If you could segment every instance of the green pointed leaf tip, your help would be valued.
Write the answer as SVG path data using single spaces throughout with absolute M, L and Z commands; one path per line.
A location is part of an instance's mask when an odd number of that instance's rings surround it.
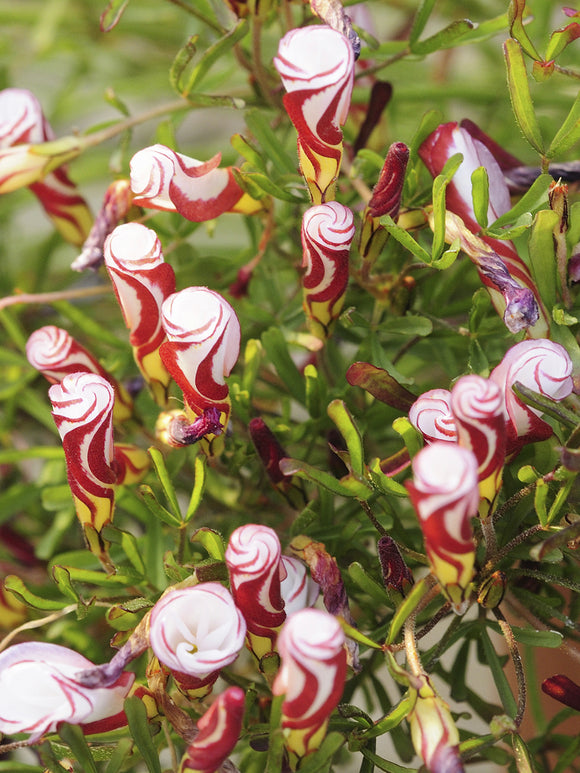
M 486 168 L 482 166 L 475 169 L 471 176 L 473 204 L 477 221 L 482 228 L 487 228 L 488 222 L 489 192 L 489 181 Z
M 340 400 L 334 400 L 329 405 L 327 411 L 329 416 L 336 426 L 346 443 L 350 458 L 351 467 L 355 475 L 362 477 L 364 473 L 364 455 L 361 436 L 359 431 L 355 424 L 353 419 L 344 402 Z
M 544 148 L 543 141 L 533 105 L 529 85 L 522 49 L 517 40 L 510 38 L 504 44 L 504 54 L 506 62 L 508 85 L 512 106 L 516 120 L 524 136 L 530 144 L 539 154 L 544 155 Z
M 413 54 L 420 56 L 428 55 L 436 51 L 451 48 L 458 44 L 466 35 L 477 28 L 477 25 L 467 19 L 463 19 L 454 21 L 450 24 L 432 36 L 422 41 L 418 41 L 411 46 L 411 50 Z

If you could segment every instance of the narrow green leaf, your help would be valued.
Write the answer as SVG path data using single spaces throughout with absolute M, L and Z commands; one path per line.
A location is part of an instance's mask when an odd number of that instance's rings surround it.
M 436 0 L 421 0 L 421 2 L 414 18 L 409 37 L 409 44 L 412 46 L 418 41 L 426 25 L 433 10 Z
M 549 40 L 544 58 L 547 61 L 555 59 L 568 45 L 580 37 L 580 24 L 577 22 L 572 22 L 565 27 L 557 30 L 552 33 Z
M 460 238 L 457 238 L 450 246 L 448 249 L 443 251 L 440 257 L 434 260 L 431 265 L 435 268 L 442 271 L 448 269 L 456 260 L 461 250 Z
M 436 51 L 451 48 L 457 45 L 463 37 L 473 30 L 478 26 L 467 19 L 453 21 L 453 22 L 430 37 L 422 41 L 418 41 L 410 46 L 413 54 L 420 56 L 427 55 Z
M 184 521 L 188 523 L 195 514 L 201 502 L 205 486 L 206 476 L 206 466 L 207 456 L 199 454 L 195 457 L 194 466 L 194 484 Z
M 419 260 L 424 263 L 431 264 L 431 255 L 422 247 L 415 240 L 406 230 L 396 224 L 388 214 L 380 218 L 380 223 L 388 233 L 392 235 L 399 243 Z
M 159 757 L 152 740 L 151 734 L 148 722 L 146 708 L 142 701 L 137 696 L 133 696 L 126 699 L 124 703 L 124 708 L 127 718 L 130 732 L 133 739 L 142 756 L 147 768 L 150 773 L 162 773 Z
M 0 464 L 15 464 L 23 460 L 36 458 L 49 460 L 60 459 L 64 459 L 64 452 L 62 447 L 48 447 L 44 446 L 38 447 L 35 446 L 20 450 L 12 449 L 0 450 Z
M 536 482 L 534 497 L 534 502 L 535 510 L 538 516 L 540 524 L 545 527 L 548 521 L 547 504 L 547 499 L 549 492 L 549 485 L 540 477 Z
M 398 634 L 408 617 L 416 608 L 418 604 L 428 591 L 429 587 L 422 578 L 413 587 L 410 593 L 403 601 L 396 611 L 391 622 L 386 642 L 388 644 L 392 644 L 395 640 Z
M 459 168 L 463 160 L 462 154 L 458 153 L 448 159 L 440 175 L 435 178 L 433 182 L 432 192 L 433 214 L 433 238 L 431 263 L 441 257 L 445 246 L 446 224 L 446 190 L 447 186 Z
M 181 47 L 174 58 L 169 73 L 169 80 L 172 87 L 177 93 L 181 95 L 182 91 L 181 79 L 185 70 L 195 55 L 197 50 L 197 42 L 200 35 L 193 35 L 189 37 L 184 46 Z
M 243 187 L 245 183 L 256 186 L 262 194 L 261 199 L 266 194 L 270 195 L 277 199 L 291 203 L 303 203 L 305 198 L 294 194 L 277 185 L 268 175 L 260 172 L 252 172 L 250 173 L 238 173 L 235 175 L 238 182 Z
M 81 728 L 77 725 L 71 725 L 63 722 L 58 728 L 58 733 L 65 743 L 69 746 L 73 756 L 80 765 L 84 773 L 97 773 L 97 766 Z
M 518 124 L 525 137 L 533 148 L 542 155 L 544 154 L 544 145 L 532 102 L 526 68 L 521 47 L 517 40 L 510 38 L 504 44 L 504 53 L 506 62 L 508 85 L 513 110 Z
M 282 770 L 284 753 L 284 737 L 281 726 L 282 718 L 282 714 L 281 709 L 284 696 L 278 696 L 273 699 L 271 707 L 268 746 L 268 754 L 267 761 L 264 773 L 278 773 Z
M 137 573 L 143 577 L 147 572 L 146 566 L 140 551 L 136 536 L 127 531 L 122 530 L 110 524 L 103 530 L 103 537 L 114 544 L 119 544 L 130 562 Z
M 80 601 L 79 595 L 72 585 L 71 580 L 70 573 L 67 568 L 59 565 L 53 565 L 51 571 L 53 578 L 63 595 L 70 599 L 73 603 L 79 603 Z
M 267 114 L 264 110 L 252 109 L 246 112 L 246 122 L 249 129 L 255 137 L 268 159 L 272 162 L 273 166 L 277 173 L 282 173 L 295 174 L 297 170 L 297 162 L 294 156 L 289 155 L 283 148 L 280 143 L 280 138 L 272 129 L 268 120 Z
M 526 213 L 530 213 L 548 202 L 548 189 L 553 180 L 551 174 L 540 174 L 526 192 L 510 210 L 495 220 L 493 224 L 485 231 L 486 235 L 497 237 L 501 237 L 501 228 L 506 225 L 518 222 L 519 218 Z
M 300 773 L 316 773 L 319 771 L 327 771 L 329 763 L 332 762 L 333 758 L 345 743 L 345 738 L 341 733 L 335 732 L 329 732 L 324 739 L 318 750 L 308 755 L 300 765 Z
M 401 411 L 407 413 L 411 406 L 416 401 L 416 396 L 399 383 L 385 369 L 377 367 L 367 362 L 355 362 L 347 369 L 346 379 L 350 385 L 362 388 L 376 399 Z
M 422 436 L 410 422 L 406 417 L 399 417 L 393 421 L 393 428 L 402 438 L 409 452 L 411 459 L 423 448 L 423 441 Z
M 64 301 L 56 301 L 51 304 L 57 311 L 73 323 L 74 327 L 86 335 L 88 341 L 93 339 L 116 349 L 120 349 L 124 350 L 128 348 L 128 344 L 126 340 L 121 340 L 108 331 L 107 327 L 96 321 L 93 317 L 81 310 L 80 306 Z
M 275 368 L 280 378 L 293 398 L 297 399 L 300 403 L 305 404 L 305 386 L 303 377 L 296 366 L 289 353 L 287 343 L 282 332 L 279 328 L 271 327 L 262 334 L 262 343 L 267 354 L 272 364 Z
M 404 498 L 409 496 L 405 487 L 384 472 L 382 468 L 383 460 L 376 458 L 371 463 L 368 468 L 373 484 L 381 491 L 385 494 Z M 401 470 L 410 463 L 410 457 L 404 448 L 405 454 L 400 455 Z
M 480 166 L 471 174 L 472 192 L 474 212 L 478 223 L 485 229 L 488 225 L 489 189 L 489 181 L 487 171 L 484 166 Z
M 554 767 L 552 773 L 565 773 L 572 769 L 572 765 L 578 761 L 580 754 L 580 734 L 570 742 L 566 749 L 562 751 L 559 755 L 557 764 Z
M 101 571 L 79 568 L 80 567 L 67 566 L 66 568 L 70 575 L 72 581 L 87 583 L 110 588 L 111 589 L 119 586 L 135 584 L 139 579 L 136 575 L 129 573 L 126 569 L 124 574 L 114 574 L 108 575 Z
M 486 660 L 491 672 L 503 706 L 507 714 L 512 718 L 516 716 L 517 710 L 517 705 L 511 690 L 501 662 L 496 652 L 489 636 L 486 630 L 482 628 L 478 641 L 481 642 Z
M 323 414 L 326 401 L 326 389 L 322 379 L 315 366 L 310 362 L 304 370 L 306 397 L 306 405 L 309 415 L 314 419 L 319 419 Z
M 221 561 L 225 561 L 225 547 L 222 535 L 218 532 L 207 527 L 202 527 L 194 532 L 191 537 L 191 542 L 196 543 L 200 543 L 205 549 L 211 558 Z
M 308 480 L 338 495 L 350 498 L 354 498 L 358 496 L 357 492 L 348 487 L 331 475 L 308 464 L 299 460 L 290 458 L 286 458 L 280 461 L 280 467 L 285 475 L 296 475 L 301 478 Z
M 181 523 L 183 520 L 174 486 L 169 475 L 162 452 L 157 448 L 152 445 L 148 450 L 152 460 L 159 480 L 168 503 L 174 516 Z
M 554 137 L 547 152 L 548 159 L 554 158 L 566 152 L 576 144 L 580 139 L 580 92 L 579 92 L 567 116 Z
M 114 751 L 110 758 L 104 773 L 119 773 L 123 767 L 125 762 L 129 756 L 133 747 L 133 741 L 129 738 L 121 738 L 116 742 Z
M 0 773 L 45 773 L 46 767 L 34 765 L 30 765 L 12 760 L 10 761 L 0 761 Z
M 378 644 L 372 640 L 356 628 L 347 623 L 343 618 L 339 618 L 340 624 L 347 637 L 355 640 L 360 643 L 373 649 L 382 649 L 381 645 Z
M 182 520 L 177 518 L 159 503 L 153 491 L 150 486 L 144 484 L 139 486 L 139 492 L 149 512 L 161 521 L 170 526 L 180 528 L 182 525 Z
M 508 10 L 508 17 L 511 37 L 517 40 L 527 55 L 534 60 L 541 60 L 542 58 L 537 51 L 529 37 L 525 28 L 524 21 L 524 14 L 526 10 L 526 4 L 525 0 L 511 0 Z
M 514 758 L 516 762 L 516 766 L 518 773 L 534 773 L 534 767 L 532 763 L 531 755 L 523 739 L 516 733 L 511 735 L 512 746 L 514 753 Z
M 232 146 L 244 159 L 256 169 L 262 172 L 266 172 L 266 164 L 262 155 L 256 147 L 252 144 L 241 134 L 233 134 L 230 140 Z
M 44 611 L 49 611 L 60 610 L 67 606 L 68 601 L 60 601 L 45 599 L 34 594 L 26 587 L 21 579 L 14 575 L 8 575 L 4 580 L 4 588 L 15 595 L 21 601 L 31 607 Z
M 387 773 L 415 773 L 416 768 L 408 768 L 387 760 L 370 751 L 368 748 L 362 747 L 361 752 L 364 757 L 368 759 L 373 763 L 375 767 Z
M 100 17 L 100 30 L 103 32 L 108 32 L 114 28 L 118 23 L 130 0 L 109 0 L 105 8 Z
M 377 603 L 382 604 L 390 605 L 390 599 L 386 589 L 367 573 L 363 566 L 358 562 L 354 562 L 349 565 L 348 570 L 350 576 L 355 583 Z
M 186 96 L 195 91 L 199 86 L 207 73 L 215 63 L 223 56 L 237 43 L 245 36 L 248 30 L 248 21 L 242 18 L 237 25 L 205 51 L 200 60 L 193 70 L 188 81 L 182 91 L 182 95 Z
M 328 406 L 327 411 L 328 415 L 334 423 L 341 434 L 346 443 L 350 459 L 351 468 L 354 474 L 359 477 L 363 477 L 364 473 L 364 455 L 361 435 L 352 417 L 345 404 L 342 400 L 333 400 Z
M 511 627 L 515 640 L 520 643 L 531 646 L 556 649 L 562 644 L 564 636 L 559 632 L 554 630 L 538 630 L 531 628 Z M 502 633 L 500 627 L 490 620 L 488 626 L 498 633 Z

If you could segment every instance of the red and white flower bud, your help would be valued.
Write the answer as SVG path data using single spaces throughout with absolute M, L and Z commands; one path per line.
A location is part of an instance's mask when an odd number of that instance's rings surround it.
M 54 139 L 54 135 L 44 116 L 39 102 L 31 92 L 23 89 L 10 88 L 0 91 L 0 193 L 6 193 L 28 185 L 37 197 L 58 230 L 66 240 L 76 245 L 82 244 L 90 229 L 92 218 L 87 205 L 68 176 L 64 168 L 55 169 L 54 157 L 36 152 L 34 146 Z M 47 172 L 48 164 L 55 171 Z M 62 163 L 68 160 L 65 153 Z
M 208 408 L 218 408 L 221 415 L 220 421 L 223 427 L 227 426 L 231 406 L 228 387 L 225 380 L 235 365 L 239 355 L 241 334 L 240 325 L 234 309 L 220 294 L 205 287 L 189 287 L 168 297 L 161 308 L 162 322 L 167 338 L 160 351 L 164 365 L 183 392 L 188 419 L 192 422 Z
M 495 382 L 476 375 L 468 375 L 458 379 L 451 392 L 451 407 L 457 430 L 457 439 L 460 446 L 469 449 L 475 454 L 478 464 L 478 475 L 481 500 L 480 514 L 483 518 L 488 515 L 501 486 L 506 449 L 506 440 L 503 392 Z
M 282 664 L 273 685 L 273 695 L 285 695 L 282 707 L 282 725 L 287 749 L 299 759 L 318 749 L 324 737 L 329 718 L 342 696 L 347 670 L 344 632 L 334 616 L 321 610 L 309 608 L 295 613 L 289 617 L 282 629 L 279 639 L 279 648 Z
M 238 687 L 229 687 L 223 693 L 219 695 L 211 706 L 197 722 L 199 732 L 194 741 L 188 748 L 180 764 L 179 773 L 215 773 L 233 750 L 238 740 L 241 730 L 244 711 L 245 697 L 243 690 Z
M 459 733 L 446 703 L 435 691 L 427 675 L 423 674 L 411 677 L 410 695 L 415 699 L 408 717 L 413 745 L 430 773 L 463 773 L 464 769 L 459 753 Z
M 343 34 L 324 24 L 291 30 L 281 41 L 274 64 L 280 75 L 287 93 L 284 98 L 284 105 L 297 131 L 300 169 L 307 183 L 313 204 L 319 204 L 335 199 L 335 187 L 342 159 L 342 133 L 341 126 L 345 123 L 350 105 L 354 74 L 354 54 L 351 44 Z
M 165 405 L 171 376 L 162 361 L 159 350 L 166 337 L 161 318 L 161 305 L 175 290 L 175 277 L 172 267 L 164 261 L 161 244 L 155 232 L 138 223 L 128 223 L 115 228 L 105 243 L 105 264 L 109 274 L 127 326 L 130 331 L 130 337 L 135 359 L 158 404 Z
M 414 402 L 409 411 L 409 422 L 423 435 L 425 442 L 430 443 L 437 441 L 457 442 L 457 430 L 451 408 L 451 394 L 447 389 L 431 389 L 424 393 Z
M 118 383 L 100 364 L 97 360 L 64 329 L 50 325 L 38 329 L 31 334 L 26 345 L 26 355 L 30 364 L 37 370 L 52 384 L 59 383 L 68 373 L 83 372 L 98 374 L 111 383 L 115 391 L 115 402 L 113 410 L 114 420 L 119 422 L 124 421 L 132 415 L 133 406 L 131 398 L 123 386 Z
M 302 279 L 303 289 L 303 305 L 311 332 L 322 339 L 327 338 L 335 321 L 338 317 L 343 306 L 349 275 L 349 255 L 350 247 L 355 231 L 353 214 L 348 208 L 337 202 L 333 201 L 312 207 L 304 213 L 302 227 L 303 267 L 305 271 Z
M 86 733 L 104 732 L 127 724 L 123 710 L 123 703 L 131 688 L 135 677 L 133 673 L 125 672 L 109 687 L 87 688 L 77 678 L 79 673 L 94 666 L 91 661 L 74 651 L 62 646 L 41 642 L 27 642 L 11 646 L 0 654 L 0 732 L 11 736 L 20 733 L 29 733 L 29 742 L 35 742 L 47 733 L 55 732 L 61 722 L 80 725 Z
M 297 558 L 286 556 L 281 556 L 282 566 L 285 575 L 281 582 L 281 593 L 284 603 L 284 610 L 287 616 L 300 610 L 314 605 L 320 593 L 320 586 L 308 574 L 305 564 Z
M 248 646 L 258 660 L 275 650 L 279 630 L 286 618 L 281 590 L 281 547 L 277 534 L 269 527 L 256 524 L 247 524 L 236 529 L 231 535 L 225 555 L 226 563 L 229 574 L 231 591 L 237 606 L 244 616 L 247 626 Z
M 170 669 L 180 690 L 190 697 L 200 698 L 209 693 L 221 670 L 234 661 L 244 645 L 246 626 L 242 613 L 238 610 L 229 591 L 217 582 L 207 582 L 197 585 L 168 591 L 155 605 L 151 611 L 149 635 L 150 645 L 159 662 Z
M 471 174 L 482 165 L 487 171 L 489 183 L 488 223 L 492 223 L 511 208 L 509 192 L 501 168 L 488 148 L 465 129 L 453 122 L 440 125 L 424 142 L 419 149 L 419 154 L 434 178 L 441 173 L 446 162 L 454 155 L 461 152 L 463 161 L 446 189 L 446 205 L 448 210 L 461 218 L 466 229 L 473 234 L 479 234 L 481 227 L 477 221 L 473 208 Z M 491 251 L 475 259 L 471 253 L 483 283 L 487 287 L 494 305 L 499 314 L 504 318 L 507 301 L 519 309 L 517 314 L 508 315 L 506 322 L 517 323 L 520 329 L 527 328 L 527 335 L 536 338 L 544 336 L 548 329 L 547 316 L 538 291 L 527 267 L 518 254 L 512 242 L 484 236 L 480 238 Z M 527 294 L 523 300 L 519 297 L 526 291 L 533 295 L 531 306 Z M 493 263 L 488 266 L 489 258 Z
M 134 196 L 133 203 L 142 207 L 168 211 L 176 211 L 188 220 L 195 222 L 208 221 L 228 212 L 240 212 L 247 214 L 259 211 L 263 206 L 244 192 L 237 183 L 231 167 L 219 168 L 221 153 L 205 163 L 176 152 L 161 144 L 157 144 L 143 149 L 134 155 L 130 162 L 131 172 L 131 186 Z
M 440 585 L 442 592 L 450 602 L 455 612 L 460 615 L 466 610 L 469 598 L 469 588 L 474 572 L 475 550 L 470 519 L 477 515 L 480 499 L 478 483 L 478 464 L 474 453 L 453 443 L 436 441 L 421 450 L 414 458 L 412 464 L 414 479 L 405 483 L 422 529 L 428 556 L 432 570 Z
M 503 392 L 505 401 L 505 414 L 507 434 L 507 454 L 511 455 L 519 451 L 525 444 L 545 439 L 551 436 L 552 428 L 540 418 L 541 412 L 522 403 L 511 388 L 518 382 L 541 395 L 556 401 L 564 400 L 573 390 L 572 363 L 566 350 L 559 344 L 546 339 L 539 339 L 520 342 L 510 348 L 500 363 L 490 374 L 490 380 L 496 383 Z
M 52 414 L 62 440 L 67 468 L 68 482 L 73 496 L 77 516 L 82 526 L 90 549 L 107 564 L 106 545 L 100 535 L 104 527 L 111 522 L 113 515 L 117 470 L 114 459 L 112 416 L 114 400 L 114 390 L 108 381 L 101 376 L 89 373 L 73 373 L 65 376 L 61 383 L 50 386 L 49 395 L 52 405 Z

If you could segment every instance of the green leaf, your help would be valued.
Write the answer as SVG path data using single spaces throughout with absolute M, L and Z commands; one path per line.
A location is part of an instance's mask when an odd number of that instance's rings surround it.
M 480 226 L 486 228 L 488 224 L 489 190 L 489 180 L 486 168 L 480 165 L 471 175 L 473 206 L 476 219 Z
M 535 60 L 541 60 L 542 58 L 537 51 L 529 37 L 525 28 L 524 21 L 524 15 L 526 8 L 526 4 L 525 0 L 511 0 L 508 10 L 508 18 L 511 36 L 516 39 L 529 57 Z M 528 16 L 528 21 L 532 18 Z
M 116 742 L 114 751 L 110 758 L 104 773 L 119 773 L 123 768 L 125 762 L 131 753 L 133 746 L 133 741 L 129 738 L 121 738 Z
M 246 35 L 249 26 L 247 20 L 241 19 L 237 25 L 207 49 L 196 66 L 194 68 L 186 84 L 181 92 L 182 96 L 187 96 L 196 90 L 203 80 L 205 76 L 212 66 Z
M 26 587 L 21 579 L 14 575 L 8 575 L 4 580 L 4 588 L 15 595 L 19 600 L 31 607 L 44 611 L 51 611 L 63 609 L 70 602 L 66 601 L 60 601 L 45 599 L 33 593 Z
M 246 161 L 256 169 L 262 172 L 266 172 L 266 163 L 260 151 L 241 134 L 233 134 L 230 140 L 232 146 Z
M 464 36 L 476 28 L 478 26 L 466 18 L 452 22 L 446 27 L 442 29 L 432 36 L 422 41 L 419 41 L 411 45 L 411 50 L 413 54 L 420 56 L 427 55 L 436 51 L 451 48 L 457 45 Z
M 408 313 L 401 317 L 393 317 L 385 319 L 381 324 L 381 333 L 405 335 L 414 337 L 417 336 L 424 337 L 430 335 L 433 331 L 433 321 L 419 314 L 414 314 Z
M 378 644 L 372 640 L 356 628 L 348 623 L 342 618 L 339 618 L 340 624 L 346 636 L 372 649 L 382 649 L 381 645 Z
M 354 562 L 349 565 L 348 570 L 351 579 L 358 585 L 361 590 L 369 595 L 376 603 L 390 605 L 390 600 L 389 595 L 383 586 L 378 583 L 375 579 L 370 576 L 359 562 Z
M 198 454 L 195 458 L 194 465 L 194 483 L 184 522 L 188 523 L 197 511 L 202 499 L 205 486 L 206 476 L 206 466 L 207 456 Z
M 418 41 L 424 29 L 433 10 L 436 0 L 421 0 L 421 1 L 414 18 L 409 37 L 409 43 L 411 47 Z
M 197 50 L 196 44 L 200 35 L 191 35 L 188 39 L 184 46 L 180 48 L 175 57 L 170 68 L 169 76 L 169 80 L 172 87 L 177 93 L 181 95 L 182 91 L 181 79 L 185 70 L 195 55 Z
M 526 139 L 535 150 L 542 155 L 544 154 L 544 145 L 532 102 L 526 68 L 521 47 L 517 40 L 510 38 L 504 42 L 504 53 L 506 62 L 508 85 L 513 111 L 519 126 Z
M 359 482 L 359 487 L 349 487 L 344 484 L 344 478 L 340 481 L 330 474 L 312 466 L 300 460 L 290 458 L 286 458 L 280 461 L 280 468 L 285 475 L 296 475 L 299 477 L 312 482 L 335 494 L 349 498 L 354 498 L 356 497 L 366 499 L 373 491 L 363 483 Z
M 56 301 L 51 304 L 57 311 L 73 323 L 74 327 L 84 333 L 88 340 L 93 339 L 103 344 L 107 344 L 116 349 L 126 350 L 129 347 L 127 341 L 118 338 L 108 331 L 107 327 L 96 321 L 93 316 L 81 310 L 79 306 L 65 301 Z
M 350 459 L 350 465 L 354 475 L 362 478 L 364 474 L 364 455 L 362 443 L 362 438 L 358 429 L 355 424 L 353 419 L 345 404 L 342 400 L 333 400 L 328 406 L 328 415 L 334 423 L 341 434 L 346 443 Z
M 272 701 L 270 716 L 269 734 L 268 743 L 268 753 L 266 765 L 264 773 L 278 773 L 283 769 L 284 747 L 284 736 L 281 728 L 282 716 L 281 707 L 285 696 L 276 696 Z
M 205 549 L 210 557 L 221 562 L 225 560 L 225 547 L 222 535 L 218 532 L 207 527 L 202 527 L 194 532 L 191 537 L 191 542 L 201 544 Z
M 363 747 L 361 750 L 362 755 L 371 761 L 375 767 L 387 773 L 415 773 L 416 768 L 411 768 L 405 767 L 385 759 L 381 757 L 367 748 Z
M 548 190 L 553 181 L 551 174 L 540 174 L 526 192 L 510 210 L 495 220 L 489 228 L 485 230 L 485 234 L 494 237 L 501 237 L 502 233 L 501 229 L 506 225 L 517 223 L 520 218 L 527 213 L 531 213 L 539 207 L 546 204 L 548 200 Z
M 71 580 L 70 573 L 67 568 L 59 565 L 53 565 L 51 571 L 53 578 L 62 594 L 70 599 L 73 603 L 79 603 L 80 601 L 79 595 L 72 585 Z
M 132 737 L 143 758 L 149 772 L 152 773 L 162 773 L 159 757 L 156 748 L 153 744 L 145 706 L 138 696 L 133 696 L 126 699 L 124 703 L 124 709 L 127 717 L 129 729 Z
M 98 773 L 96 763 L 81 728 L 77 725 L 71 725 L 63 722 L 58 728 L 58 733 L 65 743 L 69 746 L 73 756 L 80 765 L 84 773 Z
M 362 388 L 378 400 L 404 413 L 408 412 L 411 406 L 416 401 L 416 396 L 404 387 L 385 370 L 366 362 L 355 362 L 347 369 L 346 379 L 350 385 Z
M 100 17 L 100 30 L 103 32 L 108 32 L 114 28 L 118 23 L 130 0 L 109 0 L 105 8 Z
M 551 35 L 546 50 L 544 59 L 548 61 L 554 59 L 571 43 L 580 37 L 580 24 L 577 22 L 572 22 L 565 27 L 555 31 Z
M 268 159 L 272 162 L 274 170 L 278 173 L 282 173 L 295 174 L 297 169 L 297 162 L 294 156 L 290 156 L 283 148 L 280 143 L 280 138 L 272 129 L 267 117 L 267 113 L 264 110 L 252 109 L 246 112 L 246 122 L 249 129 L 257 140 Z
M 423 448 L 423 440 L 422 436 L 410 422 L 406 417 L 399 417 L 393 421 L 393 428 L 402 438 L 409 452 L 411 459 Z
M 291 193 L 273 182 L 270 176 L 260 172 L 240 173 L 234 172 L 235 177 L 242 188 L 245 183 L 256 186 L 261 194 L 261 196 L 253 196 L 256 198 L 263 198 L 265 193 L 277 199 L 291 203 L 304 203 L 304 196 L 298 196 Z
M 368 468 L 373 485 L 377 487 L 382 493 L 399 497 L 404 498 L 408 497 L 408 493 L 405 487 L 383 472 L 380 459 L 376 458 L 371 463 Z M 409 457 L 407 454 L 407 464 L 409 461 Z
M 293 398 L 304 404 L 305 402 L 305 386 L 303 377 L 296 366 L 289 353 L 287 343 L 281 330 L 275 327 L 271 327 L 262 334 L 262 343 L 267 354 L 272 364 L 275 368 L 280 378 Z
M 479 640 L 482 646 L 486 661 L 490 669 L 503 706 L 506 712 L 510 717 L 515 718 L 517 711 L 517 705 L 508 682 L 501 662 L 496 652 L 486 629 L 481 629 Z
M 169 511 L 159 503 L 153 491 L 150 486 L 144 484 L 139 486 L 138 490 L 149 512 L 161 521 L 166 524 L 173 527 L 181 528 L 182 524 L 182 520 L 177 518 Z
M 176 492 L 168 472 L 162 452 L 158 448 L 151 446 L 148 450 L 150 455 L 165 496 L 173 514 L 180 524 L 183 520 L 177 497 Z
M 131 533 L 110 524 L 103 529 L 103 537 L 114 544 L 119 544 L 135 570 L 140 576 L 144 577 L 147 573 L 147 569 L 138 545 L 137 538 Z
M 391 621 L 388 634 L 386 641 L 387 644 L 392 644 L 409 616 L 416 608 L 419 603 L 429 590 L 429 587 L 424 579 L 420 579 L 413 587 L 409 594 L 397 609 Z
M 580 139 L 580 92 L 579 92 L 567 116 L 552 140 L 547 152 L 547 157 L 551 159 L 565 153 L 577 143 Z
M 516 762 L 516 766 L 518 773 L 534 773 L 534 768 L 531 755 L 524 741 L 517 733 L 511 734 L 512 745 L 514 753 L 514 758 Z
M 432 259 L 430 254 L 422 247 L 415 240 L 406 230 L 396 224 L 388 214 L 380 218 L 380 223 L 388 233 L 392 235 L 399 243 L 419 260 L 424 263 L 430 265 Z
M 441 174 L 436 177 L 433 182 L 432 192 L 433 212 L 433 238 L 431 263 L 440 258 L 445 246 L 446 224 L 446 189 L 463 161 L 463 156 L 460 152 L 450 157 L 445 164 Z
M 534 502 L 535 510 L 538 516 L 540 523 L 544 528 L 547 524 L 548 519 L 547 508 L 547 499 L 549 492 L 549 485 L 540 477 L 536 482 L 534 497 Z
M 345 738 L 341 733 L 335 732 L 328 732 L 318 750 L 308 755 L 300 765 L 300 773 L 315 773 L 328 770 L 328 765 L 332 760 L 335 755 L 345 743 Z

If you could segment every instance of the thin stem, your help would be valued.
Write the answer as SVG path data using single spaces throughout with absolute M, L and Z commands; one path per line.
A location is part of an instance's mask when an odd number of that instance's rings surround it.
M 4 650 L 18 634 L 24 631 L 35 629 L 60 619 L 74 611 L 78 609 L 78 604 L 71 604 L 56 612 L 40 619 L 27 622 L 17 627 L 4 637 L 0 642 L 0 652 Z
M 493 522 L 494 524 L 508 512 L 519 504 L 524 498 L 533 493 L 536 487 L 536 482 L 528 485 L 521 489 L 504 502 L 504 504 L 497 508 L 493 514 Z
M 64 300 L 70 300 L 89 297 L 106 294 L 110 294 L 110 287 L 104 285 L 100 286 L 73 290 L 58 291 L 46 293 L 34 294 L 22 293 L 0 299 L 0 310 L 12 305 L 25 304 L 49 304 L 53 302 Z
M 493 611 L 504 637 L 514 666 L 518 690 L 518 708 L 514 721 L 518 729 L 521 724 L 526 706 L 526 698 L 527 692 L 524 668 L 522 661 L 511 627 L 499 609 L 497 607 Z
M 554 66 L 555 71 L 572 78 L 580 80 L 580 72 L 569 69 L 556 64 Z
M 404 50 L 394 55 L 388 59 L 378 64 L 363 70 L 362 70 L 355 75 L 355 81 L 366 76 L 374 74 L 404 58 L 410 54 L 409 48 L 405 48 Z
M 186 11 L 206 24 L 215 31 L 222 34 L 226 31 L 221 25 L 197 11 L 193 6 L 183 0 L 167 0 L 171 3 Z
M 500 550 L 490 557 L 484 568 L 486 572 L 491 570 L 516 547 L 526 541 L 530 537 L 545 529 L 539 524 L 536 525 L 520 533 Z
M 419 676 L 424 673 L 416 643 L 415 630 L 415 624 L 416 612 L 414 612 L 405 620 L 404 631 L 405 650 L 408 664 L 412 672 L 415 676 Z
M 360 501 L 360 505 L 374 526 L 381 535 L 387 534 L 386 530 L 379 522 L 366 501 Z
M 262 23 L 260 17 L 256 16 L 253 18 L 252 35 L 252 61 L 253 67 L 252 71 L 264 98 L 269 105 L 276 107 L 268 81 L 268 74 L 265 69 L 262 62 L 261 43 L 261 37 Z
M 480 519 L 481 527 L 485 543 L 486 551 L 486 560 L 492 561 L 497 552 L 497 542 L 496 535 L 493 523 L 493 518 L 489 516 Z

